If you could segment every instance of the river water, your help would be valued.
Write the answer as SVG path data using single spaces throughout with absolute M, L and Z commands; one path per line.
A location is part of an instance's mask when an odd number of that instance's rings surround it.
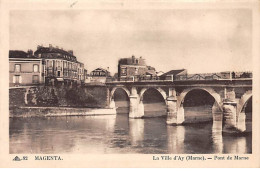
M 242 136 L 234 136 L 222 135 L 221 131 L 211 122 L 196 124 L 189 124 L 182 126 L 170 126 L 166 125 L 166 117 L 151 117 L 143 119 L 129 119 L 127 114 L 118 114 L 116 115 L 90 116 L 51 117 L 17 118 L 10 118 L 10 153 L 80 153 L 123 154 L 129 153 L 152 154 L 161 153 L 190 154 L 194 153 L 198 154 L 219 153 L 252 153 L 252 133 Z M 155 116 L 161 116 L 159 114 Z

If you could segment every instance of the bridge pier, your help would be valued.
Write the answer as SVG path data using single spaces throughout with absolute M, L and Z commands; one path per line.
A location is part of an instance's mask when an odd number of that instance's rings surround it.
M 139 117 L 145 116 L 144 115 L 144 106 L 143 101 L 140 101 L 139 105 L 138 103 L 138 113 Z
M 110 108 L 116 108 L 115 102 L 113 98 L 110 102 L 109 107 Z
M 243 112 L 239 113 L 239 114 L 237 122 L 237 129 L 242 132 L 244 132 L 246 129 L 246 116 L 245 112 Z
M 236 114 L 236 112 L 237 103 L 236 102 L 228 101 L 229 102 L 224 102 L 223 105 L 223 118 L 224 116 L 223 125 L 223 132 L 228 133 L 233 133 L 237 132 Z
M 184 121 L 184 108 L 182 107 L 181 106 L 178 110 L 177 107 L 177 100 L 175 96 L 171 96 L 166 99 L 167 101 L 167 119 L 166 123 L 170 125 L 179 125 L 183 123 Z
M 129 118 L 141 118 L 144 114 L 144 109 L 142 101 L 140 101 L 139 94 L 138 96 L 137 91 L 135 87 L 132 87 L 131 90 L 131 95 L 129 97 L 130 101 L 130 105 Z

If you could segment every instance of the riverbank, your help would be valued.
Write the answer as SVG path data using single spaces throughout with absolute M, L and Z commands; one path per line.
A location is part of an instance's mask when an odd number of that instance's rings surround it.
M 8 111 L 10 112 L 9 115 L 10 118 L 23 117 L 43 117 L 62 116 L 83 116 L 102 115 L 115 115 L 116 113 L 116 109 L 114 108 L 83 108 L 63 107 L 13 107 Z

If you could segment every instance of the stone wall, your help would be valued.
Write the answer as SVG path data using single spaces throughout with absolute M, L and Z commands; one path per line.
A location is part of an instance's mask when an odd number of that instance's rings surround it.
M 48 107 L 52 106 L 55 107 L 99 107 L 106 107 L 106 87 L 102 86 L 80 87 L 70 87 L 62 86 L 58 87 L 46 86 L 38 86 L 40 87 L 23 88 L 9 89 L 9 100 L 10 108 L 15 107 L 31 106 L 32 107 Z

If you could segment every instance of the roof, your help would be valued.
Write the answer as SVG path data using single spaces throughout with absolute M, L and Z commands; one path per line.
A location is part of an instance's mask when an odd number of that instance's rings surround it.
M 57 48 L 53 47 L 52 48 L 48 47 L 39 47 L 35 52 L 35 54 L 42 53 L 59 53 L 75 57 L 75 56 L 68 52 L 62 49 Z
M 147 66 L 147 69 L 150 70 L 154 70 L 155 72 L 155 67 L 149 66 Z
M 171 70 L 161 75 L 162 76 L 173 75 L 177 75 L 186 70 L 187 69 L 182 69 L 178 70 Z
M 146 70 L 146 75 L 156 75 L 155 72 L 155 71 L 148 70 L 147 72 Z
M 76 56 L 75 56 L 67 51 L 65 51 L 65 50 L 53 47 L 45 47 L 41 46 L 39 47 L 38 47 L 34 54 L 37 55 L 41 53 L 42 54 L 51 53 L 62 54 L 62 56 L 60 57 L 64 58 L 63 54 L 64 55 L 65 55 L 71 58 L 66 60 L 74 61 L 78 61 L 77 60 Z
M 96 69 L 91 72 L 96 71 L 103 71 L 107 73 L 109 73 L 109 71 L 100 67 Z
M 20 50 L 9 50 L 9 58 L 38 58 L 34 56 L 29 56 L 28 53 L 25 52 Z
M 134 56 L 127 58 L 123 58 L 119 59 L 118 64 L 121 65 L 137 65 L 144 66 L 146 65 L 145 60 L 146 59 L 141 58 L 143 57 L 137 58 Z M 136 60 L 138 61 L 136 64 Z
M 164 72 L 163 71 L 159 71 L 155 73 L 157 74 L 155 75 L 160 76 L 164 74 Z

